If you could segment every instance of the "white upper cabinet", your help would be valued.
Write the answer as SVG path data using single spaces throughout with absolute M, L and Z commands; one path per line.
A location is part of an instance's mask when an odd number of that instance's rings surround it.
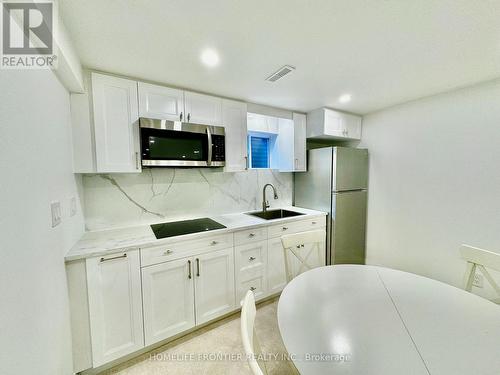
M 180 121 L 184 120 L 184 91 L 176 89 L 140 82 L 138 84 L 139 108 L 139 116 L 142 117 L 164 119 L 174 121 Z
M 213 125 L 222 125 L 222 99 L 217 97 L 196 93 L 186 91 L 184 92 L 185 108 L 185 118 L 183 121 L 200 124 Z
M 279 170 L 285 172 L 289 172 L 294 170 L 294 125 L 292 120 L 279 118 L 278 121 L 279 133 L 278 137 L 279 149 Z
M 326 139 L 344 139 L 361 140 L 361 130 L 362 118 L 359 116 L 348 114 L 325 108 L 321 108 L 316 110 L 312 111 L 307 114 L 307 138 Z
M 225 171 L 228 172 L 233 172 L 242 171 L 248 168 L 247 147 L 247 103 L 223 99 L 222 102 L 222 123 L 225 128 L 225 148 L 226 152 Z
M 139 251 L 136 250 L 102 257 L 90 258 L 86 260 L 87 283 L 90 321 L 92 352 L 93 366 L 96 367 L 136 351 L 144 347 L 141 284 L 139 257 Z
M 264 133 L 275 134 L 279 134 L 279 120 L 277 117 L 273 117 L 254 113 L 248 113 L 248 131 Z
M 293 113 L 294 137 L 294 171 L 299 172 L 306 171 L 307 166 L 306 157 L 306 114 Z
M 92 73 L 92 87 L 94 122 L 95 150 L 97 172 L 140 172 L 141 168 L 138 115 L 137 82 L 121 78 Z

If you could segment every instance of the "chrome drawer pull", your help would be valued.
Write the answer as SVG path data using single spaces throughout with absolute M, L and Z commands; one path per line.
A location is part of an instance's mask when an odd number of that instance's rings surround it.
M 249 256 L 249 261 L 254 261 L 256 258 L 252 256 L 250 258 Z
M 286 231 L 287 229 L 288 231 L 288 227 L 283 227 L 282 230 Z
M 318 223 L 315 221 L 312 222 L 313 226 L 314 225 Z
M 250 232 L 249 237 L 254 237 L 255 235 L 255 233 L 251 233 Z
M 126 252 L 125 254 L 122 255 L 109 258 L 107 258 L 101 257 L 100 262 L 102 262 L 118 259 L 122 258 L 126 258 L 127 256 Z
M 252 286 L 251 288 L 250 286 L 250 289 L 252 292 L 256 290 L 256 288 Z
M 214 246 L 212 245 L 217 245 L 218 243 L 218 241 L 211 241 L 211 245 Z
M 167 249 L 169 250 L 167 250 L 162 254 L 165 255 L 169 255 L 173 253 L 173 250 Z

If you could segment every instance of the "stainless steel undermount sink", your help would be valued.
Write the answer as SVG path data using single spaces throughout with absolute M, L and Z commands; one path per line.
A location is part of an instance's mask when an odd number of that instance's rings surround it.
M 267 220 L 271 220 L 284 218 L 302 215 L 304 215 L 305 214 L 293 211 L 292 211 L 280 209 L 277 209 L 273 210 L 269 210 L 256 212 L 246 213 L 249 215 L 258 217 Z

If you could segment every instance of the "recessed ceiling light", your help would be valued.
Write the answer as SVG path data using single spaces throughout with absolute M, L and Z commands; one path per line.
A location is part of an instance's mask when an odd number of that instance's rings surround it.
M 212 49 L 207 49 L 202 52 L 201 56 L 201 60 L 203 64 L 209 67 L 215 67 L 219 62 L 219 57 L 216 51 Z
M 350 94 L 344 94 L 339 97 L 339 102 L 342 103 L 347 103 L 351 101 L 352 97 Z

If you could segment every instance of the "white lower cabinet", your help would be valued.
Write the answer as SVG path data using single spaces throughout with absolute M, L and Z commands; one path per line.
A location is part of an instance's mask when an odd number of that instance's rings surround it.
M 89 327 L 73 331 L 74 341 L 78 343 L 83 358 L 75 365 L 78 371 L 92 367 L 98 367 L 150 345 L 157 343 L 236 310 L 247 291 L 252 289 L 257 300 L 280 293 L 286 285 L 284 252 L 281 243 L 281 235 L 325 228 L 325 216 L 253 228 L 232 233 L 203 236 L 194 240 L 183 240 L 136 250 L 131 250 L 102 257 L 89 258 L 82 262 L 82 283 L 86 281 L 87 293 L 81 292 L 74 295 L 75 288 L 69 288 L 74 307 L 85 310 L 88 296 L 88 314 L 81 314 L 80 327 Z M 298 251 L 315 267 L 325 265 L 325 248 L 324 244 L 317 251 L 305 246 Z M 299 265 L 296 261 L 291 267 L 295 275 L 299 270 Z M 78 291 L 83 290 L 80 283 Z
M 96 367 L 136 351 L 144 347 L 140 266 L 139 257 L 139 251 L 135 250 L 103 257 L 90 258 L 86 260 L 87 282 L 93 367 Z
M 285 263 L 284 252 L 281 241 L 280 237 L 268 239 L 267 250 L 267 270 L 268 268 L 267 277 L 267 285 L 269 294 L 274 294 L 280 292 L 285 286 L 287 282 L 286 278 Z
M 194 282 L 192 270 L 192 258 L 171 261 L 142 268 L 143 305 L 145 344 L 149 345 L 165 339 L 195 326 L 194 295 L 194 291 L 193 286 Z
M 234 267 L 233 248 L 210 252 L 196 256 L 194 260 L 195 298 L 196 324 L 199 325 L 231 311 L 235 308 L 234 273 Z
M 257 300 L 265 296 L 267 291 L 266 279 L 267 247 L 267 240 L 252 242 L 246 244 L 235 246 L 235 258 L 236 280 L 236 286 L 237 300 L 241 301 L 248 290 L 252 290 L 254 293 L 256 301 Z

